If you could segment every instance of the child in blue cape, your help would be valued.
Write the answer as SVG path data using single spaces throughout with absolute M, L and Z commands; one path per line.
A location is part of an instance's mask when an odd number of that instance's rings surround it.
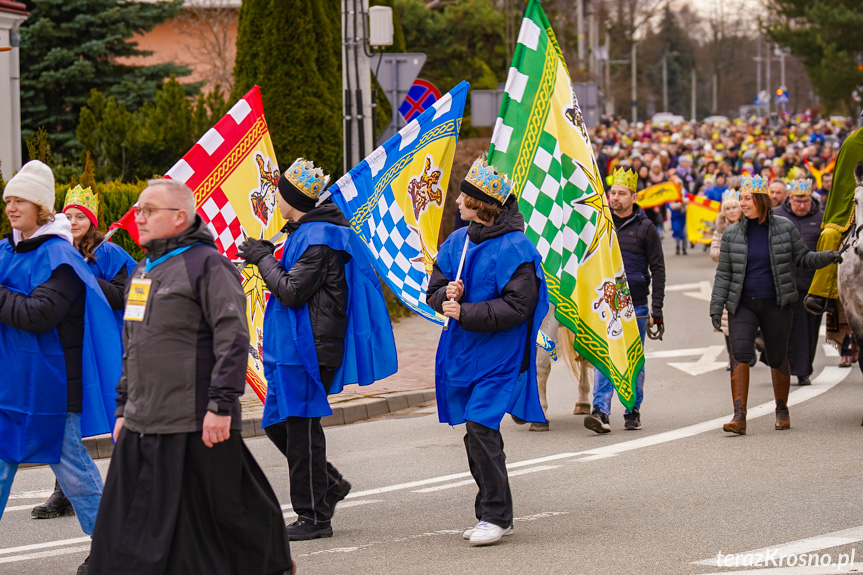
M 122 313 L 125 303 L 125 289 L 126 281 L 138 263 L 119 246 L 104 240 L 104 235 L 97 230 L 98 224 L 99 202 L 97 194 L 90 188 L 83 188 L 79 185 L 67 191 L 63 211 L 71 226 L 73 245 L 86 260 L 115 315 L 121 334 L 123 325 Z M 55 481 L 54 491 L 46 502 L 35 507 L 31 512 L 32 516 L 42 519 L 50 519 L 74 514 L 73 506 L 63 492 L 59 482 Z
M 294 541 L 333 536 L 331 521 L 336 504 L 346 497 L 352 486 L 327 459 L 326 445 L 321 418 L 332 413 L 326 396 L 339 393 L 345 384 L 367 385 L 397 372 L 396 352 L 392 328 L 379 282 L 359 240 L 339 208 L 333 202 L 316 203 L 330 178 L 301 157 L 279 179 L 279 210 L 288 221 L 283 230 L 288 233 L 280 262 L 273 256 L 274 246 L 268 242 L 249 239 L 240 246 L 238 255 L 257 267 L 271 294 L 265 311 L 263 356 L 268 388 L 262 424 L 266 434 L 288 459 L 291 502 L 298 519 L 287 527 L 288 539 Z
M 441 248 L 428 285 L 427 301 L 432 308 L 449 318 L 448 328 L 442 332 L 436 359 L 436 394 L 440 421 L 451 425 L 466 424 L 465 444 L 470 470 L 479 488 L 475 503 L 476 526 L 462 534 L 474 546 L 491 544 L 512 533 L 513 508 L 505 461 L 504 446 L 499 427 L 505 413 L 511 413 L 516 421 L 546 422 L 537 393 L 535 337 L 548 308 L 548 297 L 539 253 L 524 233 L 524 222 L 507 177 L 480 159 L 476 160 L 460 186 L 462 192 L 457 201 L 461 217 L 471 224 L 452 233 Z M 465 245 L 466 253 L 461 277 L 456 278 Z
M 92 535 L 103 487 L 101 475 L 83 444 L 82 437 L 110 432 L 114 428 L 115 386 L 121 375 L 121 346 L 118 326 L 99 285 L 73 244 L 69 220 L 54 215 L 54 179 L 50 168 L 36 159 L 23 166 L 4 189 L 5 208 L 13 230 L 0 244 L 0 340 L 0 361 L 5 366 L 0 377 L 0 514 L 2 516 L 19 463 L 48 463 L 73 506 L 83 532 Z M 79 572 L 86 572 L 86 560 Z

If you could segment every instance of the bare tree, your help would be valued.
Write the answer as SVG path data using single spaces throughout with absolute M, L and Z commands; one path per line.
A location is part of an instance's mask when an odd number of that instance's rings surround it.
M 186 0 L 185 6 L 179 17 L 174 21 L 174 25 L 181 34 L 190 37 L 186 47 L 193 60 L 192 65 L 201 78 L 211 87 L 217 84 L 229 94 L 233 87 L 233 69 L 236 52 L 236 33 L 240 0 Z

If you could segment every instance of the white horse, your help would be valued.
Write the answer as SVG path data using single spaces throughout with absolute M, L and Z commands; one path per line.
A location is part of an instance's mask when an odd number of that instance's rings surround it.
M 574 334 L 568 329 L 560 324 L 554 315 L 554 306 L 550 305 L 548 315 L 544 318 L 541 328 L 544 333 L 550 337 L 556 337 L 556 347 L 558 355 L 563 357 L 578 384 L 578 397 L 573 413 L 577 415 L 591 413 L 590 394 L 592 387 L 592 372 L 590 363 L 578 354 L 573 348 L 574 340 Z M 543 410 L 547 417 L 548 402 L 546 393 L 548 376 L 550 372 L 552 361 L 549 353 L 542 349 L 537 349 L 537 380 L 540 399 Z M 549 431 L 549 424 L 531 423 L 529 431 Z
M 850 232 L 851 237 L 845 240 L 850 242 L 854 248 L 845 253 L 843 260 L 838 267 L 838 283 L 839 299 L 844 311 L 847 323 L 852 334 L 859 345 L 863 342 L 863 292 L 860 288 L 860 283 L 863 276 L 863 247 L 860 243 L 860 227 L 863 223 L 863 162 L 858 162 L 855 167 L 855 177 L 857 186 L 855 190 L 854 199 L 855 207 L 854 218 Z M 863 371 L 863 361 L 860 366 Z

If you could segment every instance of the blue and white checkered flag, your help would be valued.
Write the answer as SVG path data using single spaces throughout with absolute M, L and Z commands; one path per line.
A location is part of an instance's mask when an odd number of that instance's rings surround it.
M 415 312 L 432 321 L 441 324 L 444 318 L 425 303 L 426 291 L 432 267 L 437 255 L 438 233 L 467 92 L 469 84 L 463 81 L 372 153 L 329 188 L 333 200 L 341 209 L 364 244 L 377 271 L 397 297 Z

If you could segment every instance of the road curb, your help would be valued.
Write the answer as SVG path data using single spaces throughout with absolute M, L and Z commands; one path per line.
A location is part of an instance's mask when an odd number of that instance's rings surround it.
M 332 415 L 322 418 L 322 426 L 327 427 L 350 424 L 370 419 L 374 417 L 394 412 L 436 399 L 434 389 L 428 389 L 381 394 L 335 403 L 331 406 L 333 411 Z M 83 439 L 83 443 L 93 459 L 103 459 L 112 457 L 114 446 L 110 433 Z M 260 416 L 243 420 L 242 437 L 247 439 L 266 435 L 261 426 Z

